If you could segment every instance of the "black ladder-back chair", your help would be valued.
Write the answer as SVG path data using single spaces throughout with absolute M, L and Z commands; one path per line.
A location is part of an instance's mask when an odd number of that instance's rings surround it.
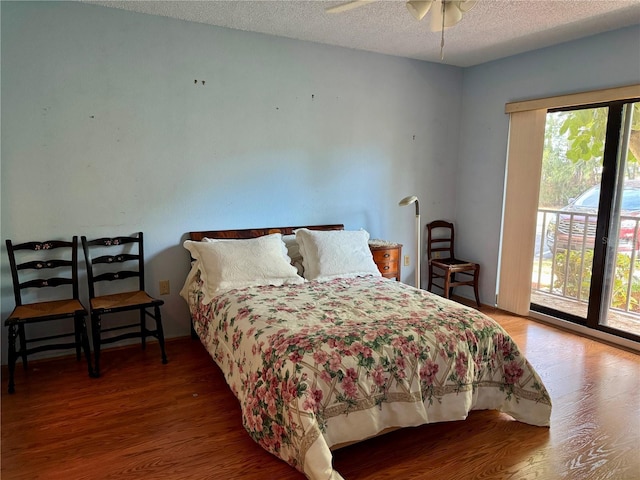
M 454 287 L 461 286 L 473 286 L 477 307 L 481 306 L 479 298 L 478 287 L 480 268 L 479 264 L 465 260 L 457 259 L 454 253 L 454 247 L 455 233 L 453 224 L 443 220 L 437 220 L 427 224 L 427 253 L 429 272 L 428 290 L 435 286 L 443 290 L 445 298 L 450 298 Z M 435 284 L 434 279 L 442 279 L 442 285 Z
M 8 364 L 9 376 L 8 393 L 15 393 L 14 375 L 16 360 L 20 357 L 26 371 L 28 355 L 43 351 L 75 348 L 77 360 L 81 360 L 81 350 L 84 350 L 90 376 L 94 375 L 91 363 L 90 347 L 87 334 L 86 319 L 87 311 L 78 299 L 78 239 L 75 235 L 71 241 L 50 240 L 50 241 L 13 244 L 11 240 L 6 240 L 16 306 L 4 323 L 8 328 Z M 53 321 L 61 322 L 73 318 L 74 331 L 70 333 L 27 338 L 25 325 Z M 25 302 L 22 291 L 47 288 L 47 300 L 31 302 Z M 58 343 L 46 343 L 47 341 L 60 339 L 74 336 L 74 342 Z M 40 343 L 36 347 L 27 347 L 31 343 Z M 16 338 L 18 338 L 20 349 L 16 350 Z
M 145 292 L 143 241 L 143 233 L 139 232 L 136 236 L 108 238 L 101 238 L 89 241 L 82 235 L 82 242 L 87 269 L 90 303 L 90 310 L 95 361 L 95 375 L 100 376 L 100 350 L 102 345 L 130 338 L 141 338 L 142 349 L 146 348 L 146 337 L 151 336 L 157 339 L 160 347 L 162 363 L 167 364 L 160 307 L 164 304 L 163 300 L 153 298 Z M 101 328 L 103 315 L 134 310 L 139 310 L 140 320 L 139 324 L 122 325 L 105 329 Z M 138 289 L 103 295 L 96 295 L 96 283 L 108 282 L 112 285 L 122 280 L 138 277 Z M 128 330 L 127 332 L 104 339 L 101 334 L 117 330 Z M 155 320 L 156 330 L 149 330 L 146 326 L 146 315 Z M 100 250 L 101 255 L 93 259 L 91 250 Z M 125 270 L 116 270 L 124 267 L 124 263 L 130 267 Z

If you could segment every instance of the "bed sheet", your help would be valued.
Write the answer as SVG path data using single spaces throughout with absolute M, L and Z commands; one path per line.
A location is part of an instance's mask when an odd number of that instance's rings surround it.
M 310 282 L 300 285 L 255 287 L 225 292 L 206 305 L 201 304 L 201 285 L 196 276 L 183 293 L 189 304 L 195 329 L 202 342 L 223 372 L 230 387 L 240 401 L 245 429 L 258 444 L 302 472 L 311 480 L 343 479 L 332 467 L 331 446 L 367 439 L 389 428 L 465 419 L 470 410 L 496 409 L 530 425 L 549 426 L 552 403 L 542 381 L 507 333 L 492 319 L 473 309 L 401 283 L 378 277 L 339 279 L 324 283 Z

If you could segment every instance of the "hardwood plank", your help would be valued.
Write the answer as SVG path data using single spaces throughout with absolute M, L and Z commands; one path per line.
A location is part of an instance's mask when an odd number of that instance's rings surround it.
M 103 350 L 103 377 L 95 379 L 88 378 L 84 364 L 71 357 L 31 362 L 26 373 L 19 364 L 16 370 L 16 395 L 6 395 L 6 366 L 3 370 L 2 396 L 1 471 L 2 479 L 200 479 L 299 480 L 305 477 L 255 444 L 242 427 L 239 404 L 227 386 L 220 371 L 198 341 L 184 338 L 167 341 L 169 364 L 162 366 L 157 343 L 150 343 L 144 352 L 137 346 Z M 482 311 L 497 319 L 514 338 L 544 380 L 554 402 L 551 429 L 530 426 L 494 411 L 473 412 L 467 420 L 400 430 L 334 451 L 334 466 L 347 480 L 412 479 L 603 479 L 632 480 L 640 477 L 640 356 L 536 322 L 485 307 Z

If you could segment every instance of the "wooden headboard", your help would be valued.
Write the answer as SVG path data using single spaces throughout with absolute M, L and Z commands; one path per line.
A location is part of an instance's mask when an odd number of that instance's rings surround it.
M 302 228 L 313 230 L 344 230 L 344 224 L 335 224 L 333 225 L 296 226 L 267 228 L 245 229 L 206 231 L 197 231 L 189 233 L 190 239 L 194 241 L 200 241 L 204 238 L 225 239 L 245 239 L 254 238 L 275 233 L 280 233 L 283 235 L 293 234 L 295 230 Z

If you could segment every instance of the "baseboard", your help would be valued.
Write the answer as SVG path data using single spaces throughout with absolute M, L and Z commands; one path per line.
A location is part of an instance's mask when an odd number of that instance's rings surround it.
M 528 316 L 522 317 L 540 322 L 553 327 L 594 340 L 635 353 L 640 354 L 640 343 L 628 339 L 580 325 L 554 317 L 537 312 L 530 311 Z M 476 308 L 475 300 L 457 295 L 452 295 L 451 299 L 468 306 Z M 491 310 L 502 311 L 494 306 L 486 305 L 481 303 L 482 310 Z M 516 315 L 505 311 L 505 314 Z
M 598 341 L 636 353 L 640 354 L 640 343 L 611 334 L 590 328 L 551 316 L 536 312 L 530 311 L 528 317 L 532 319 L 575 334 Z

